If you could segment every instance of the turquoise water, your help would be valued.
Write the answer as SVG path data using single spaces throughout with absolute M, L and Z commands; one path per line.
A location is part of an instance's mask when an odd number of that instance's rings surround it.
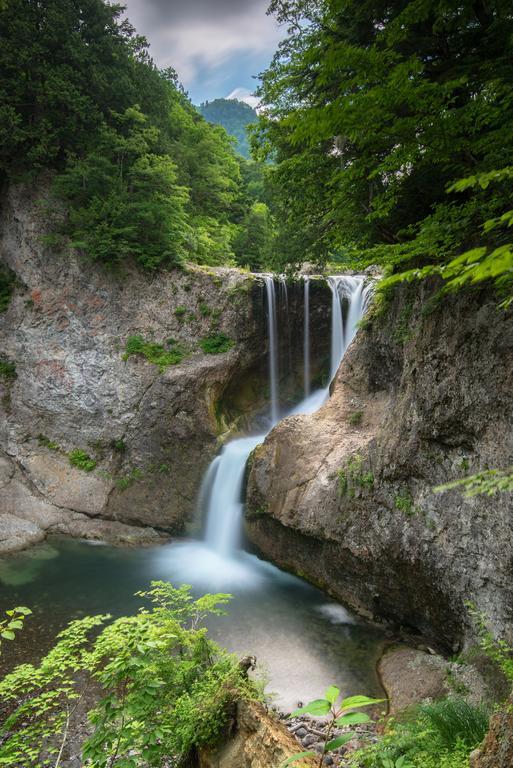
M 234 594 L 226 616 L 213 618 L 209 625 L 210 633 L 218 642 L 239 655 L 252 654 L 257 657 L 260 674 L 265 677 L 278 705 L 287 708 L 320 695 L 330 683 L 335 683 L 348 693 L 379 693 L 379 686 L 375 672 L 375 663 L 382 640 L 380 632 L 360 623 L 343 608 L 309 585 L 249 555 L 245 555 L 241 570 L 249 566 L 256 577 L 245 581 L 237 572 L 229 589 L 222 588 Z M 34 612 L 13 644 L 4 643 L 3 668 L 7 669 L 20 662 L 37 660 L 51 645 L 56 634 L 69 620 L 89 614 L 109 612 L 116 616 L 136 611 L 141 601 L 133 595 L 138 590 L 146 588 L 152 580 L 160 579 L 179 584 L 183 544 L 173 543 L 158 547 L 126 549 L 65 539 L 54 539 L 20 554 L 0 559 L 0 610 L 26 604 Z M 198 592 L 219 591 L 220 584 L 203 585 Z

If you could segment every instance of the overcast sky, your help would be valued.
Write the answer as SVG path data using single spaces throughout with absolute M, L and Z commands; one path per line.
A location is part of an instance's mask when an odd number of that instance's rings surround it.
M 139 33 L 146 36 L 150 44 L 150 52 L 159 67 L 173 66 L 192 100 L 196 104 L 219 97 L 236 97 L 251 101 L 248 96 L 256 86 L 256 81 L 253 77 L 266 68 L 282 35 L 279 27 L 273 18 L 266 15 L 268 0 L 125 0 L 128 17 Z

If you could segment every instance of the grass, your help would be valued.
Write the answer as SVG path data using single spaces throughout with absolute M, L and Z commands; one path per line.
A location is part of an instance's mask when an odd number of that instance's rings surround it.
M 458 743 L 462 743 L 469 747 L 476 747 L 484 738 L 489 728 L 489 713 L 484 706 L 474 706 L 461 699 L 448 699 L 422 706 L 421 712 L 427 719 L 431 727 L 436 733 L 443 746 L 448 749 L 454 749 Z
M 415 515 L 416 511 L 411 494 L 407 490 L 401 494 L 397 495 L 394 500 L 394 503 L 397 510 L 402 512 L 406 515 L 411 517 Z
M 125 347 L 123 359 L 127 360 L 132 356 L 137 355 L 141 355 L 149 362 L 158 366 L 160 373 L 164 372 L 167 367 L 180 363 L 185 356 L 184 351 L 171 339 L 167 341 L 173 343 L 170 348 L 166 348 L 162 345 L 157 343 L 145 341 L 142 336 L 136 335 L 128 338 Z
M 97 467 L 97 461 L 89 456 L 83 449 L 75 449 L 69 453 L 68 457 L 71 465 L 85 472 L 91 472 Z
M 187 308 L 183 306 L 178 306 L 174 311 L 174 315 L 179 319 L 183 318 L 186 314 L 187 312 Z
M 234 346 L 235 342 L 223 333 L 221 331 L 220 333 L 212 334 L 201 339 L 200 346 L 203 352 L 207 354 L 220 354 L 226 352 Z
M 200 314 L 204 317 L 208 317 L 212 314 L 212 310 L 207 304 L 203 302 L 199 304 L 199 310 Z

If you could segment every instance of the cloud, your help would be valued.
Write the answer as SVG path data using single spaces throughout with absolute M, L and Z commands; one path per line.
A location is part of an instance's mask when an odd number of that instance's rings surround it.
M 257 97 L 253 95 L 249 89 L 241 87 L 237 87 L 230 92 L 225 98 L 228 99 L 233 99 L 244 102 L 248 104 L 252 107 L 256 109 L 261 101 Z
M 269 0 L 127 0 L 127 15 L 138 31 L 146 36 L 150 43 L 150 51 L 157 64 L 162 67 L 172 66 L 176 69 L 180 79 L 187 88 L 201 84 L 204 88 L 220 80 L 236 80 L 237 68 L 241 66 L 247 79 L 249 70 L 254 76 L 267 64 L 283 34 L 275 19 L 265 14 Z

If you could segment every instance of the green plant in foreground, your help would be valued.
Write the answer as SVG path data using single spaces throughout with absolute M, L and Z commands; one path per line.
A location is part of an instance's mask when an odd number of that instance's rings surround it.
M 487 657 L 491 659 L 499 668 L 510 684 L 513 684 L 513 648 L 505 641 L 501 639 L 497 639 L 489 629 L 487 624 L 486 617 L 483 613 L 479 612 L 473 603 L 467 601 L 466 605 L 470 615 L 472 618 L 479 634 L 479 645 Z
M 0 765 L 22 765 L 26 768 L 40 768 L 45 765 L 58 766 L 67 744 L 71 719 L 91 680 L 101 689 L 100 699 L 87 716 L 93 729 L 83 746 L 82 765 L 86 768 L 165 768 L 182 766 L 196 746 L 215 742 L 230 719 L 234 703 L 239 697 L 255 698 L 259 695 L 254 685 L 247 680 L 236 658 L 229 655 L 208 638 L 204 620 L 209 615 L 222 613 L 231 596 L 223 594 L 208 594 L 194 600 L 187 585 L 176 589 L 166 582 L 153 582 L 150 591 L 136 593 L 151 604 L 133 616 L 120 618 L 110 623 L 110 616 L 87 617 L 72 622 L 58 635 L 56 644 L 37 666 L 26 664 L 19 666 L 0 682 L 0 696 L 10 712 L 0 727 Z
M 200 346 L 204 353 L 209 354 L 220 354 L 226 352 L 234 346 L 235 342 L 223 333 L 219 332 L 220 333 L 212 334 L 200 340 Z
M 461 490 L 465 497 L 470 498 L 480 494 L 491 496 L 498 492 L 513 492 L 513 467 L 504 470 L 494 469 L 488 470 L 435 487 L 434 492 L 439 493 L 454 489 Z
M 173 346 L 175 344 L 174 340 L 168 340 L 173 342 L 172 349 L 167 349 L 160 344 L 146 341 L 140 335 L 135 335 L 128 338 L 125 347 L 125 352 L 123 356 L 123 360 L 127 360 L 134 355 L 141 355 L 149 362 L 158 366 L 160 372 L 163 373 L 167 367 L 180 363 L 183 359 L 185 355 L 184 351 L 178 346 Z
M 335 729 L 370 722 L 370 718 L 366 713 L 353 711 L 383 702 L 383 699 L 374 699 L 360 695 L 353 696 L 342 700 L 337 705 L 340 695 L 340 690 L 335 686 L 331 686 L 326 690 L 324 699 L 314 700 L 293 712 L 291 716 L 295 717 L 302 714 L 309 714 L 320 717 L 330 717 L 322 754 L 310 750 L 304 751 L 290 757 L 282 764 L 282 768 L 296 763 L 300 760 L 307 757 L 319 757 L 318 767 L 321 768 L 324 763 L 324 758 L 327 753 L 335 750 L 347 743 L 355 736 L 355 732 L 346 732 L 332 738 Z
M 0 655 L 1 653 L 1 641 L 6 640 L 11 641 L 15 639 L 16 632 L 22 629 L 24 625 L 24 621 L 26 616 L 31 614 L 33 612 L 28 608 L 23 606 L 19 606 L 5 612 L 5 618 L 0 619 Z
M 97 461 L 89 456 L 83 449 L 75 449 L 68 454 L 70 464 L 75 467 L 86 472 L 90 472 L 95 469 L 97 465 Z

